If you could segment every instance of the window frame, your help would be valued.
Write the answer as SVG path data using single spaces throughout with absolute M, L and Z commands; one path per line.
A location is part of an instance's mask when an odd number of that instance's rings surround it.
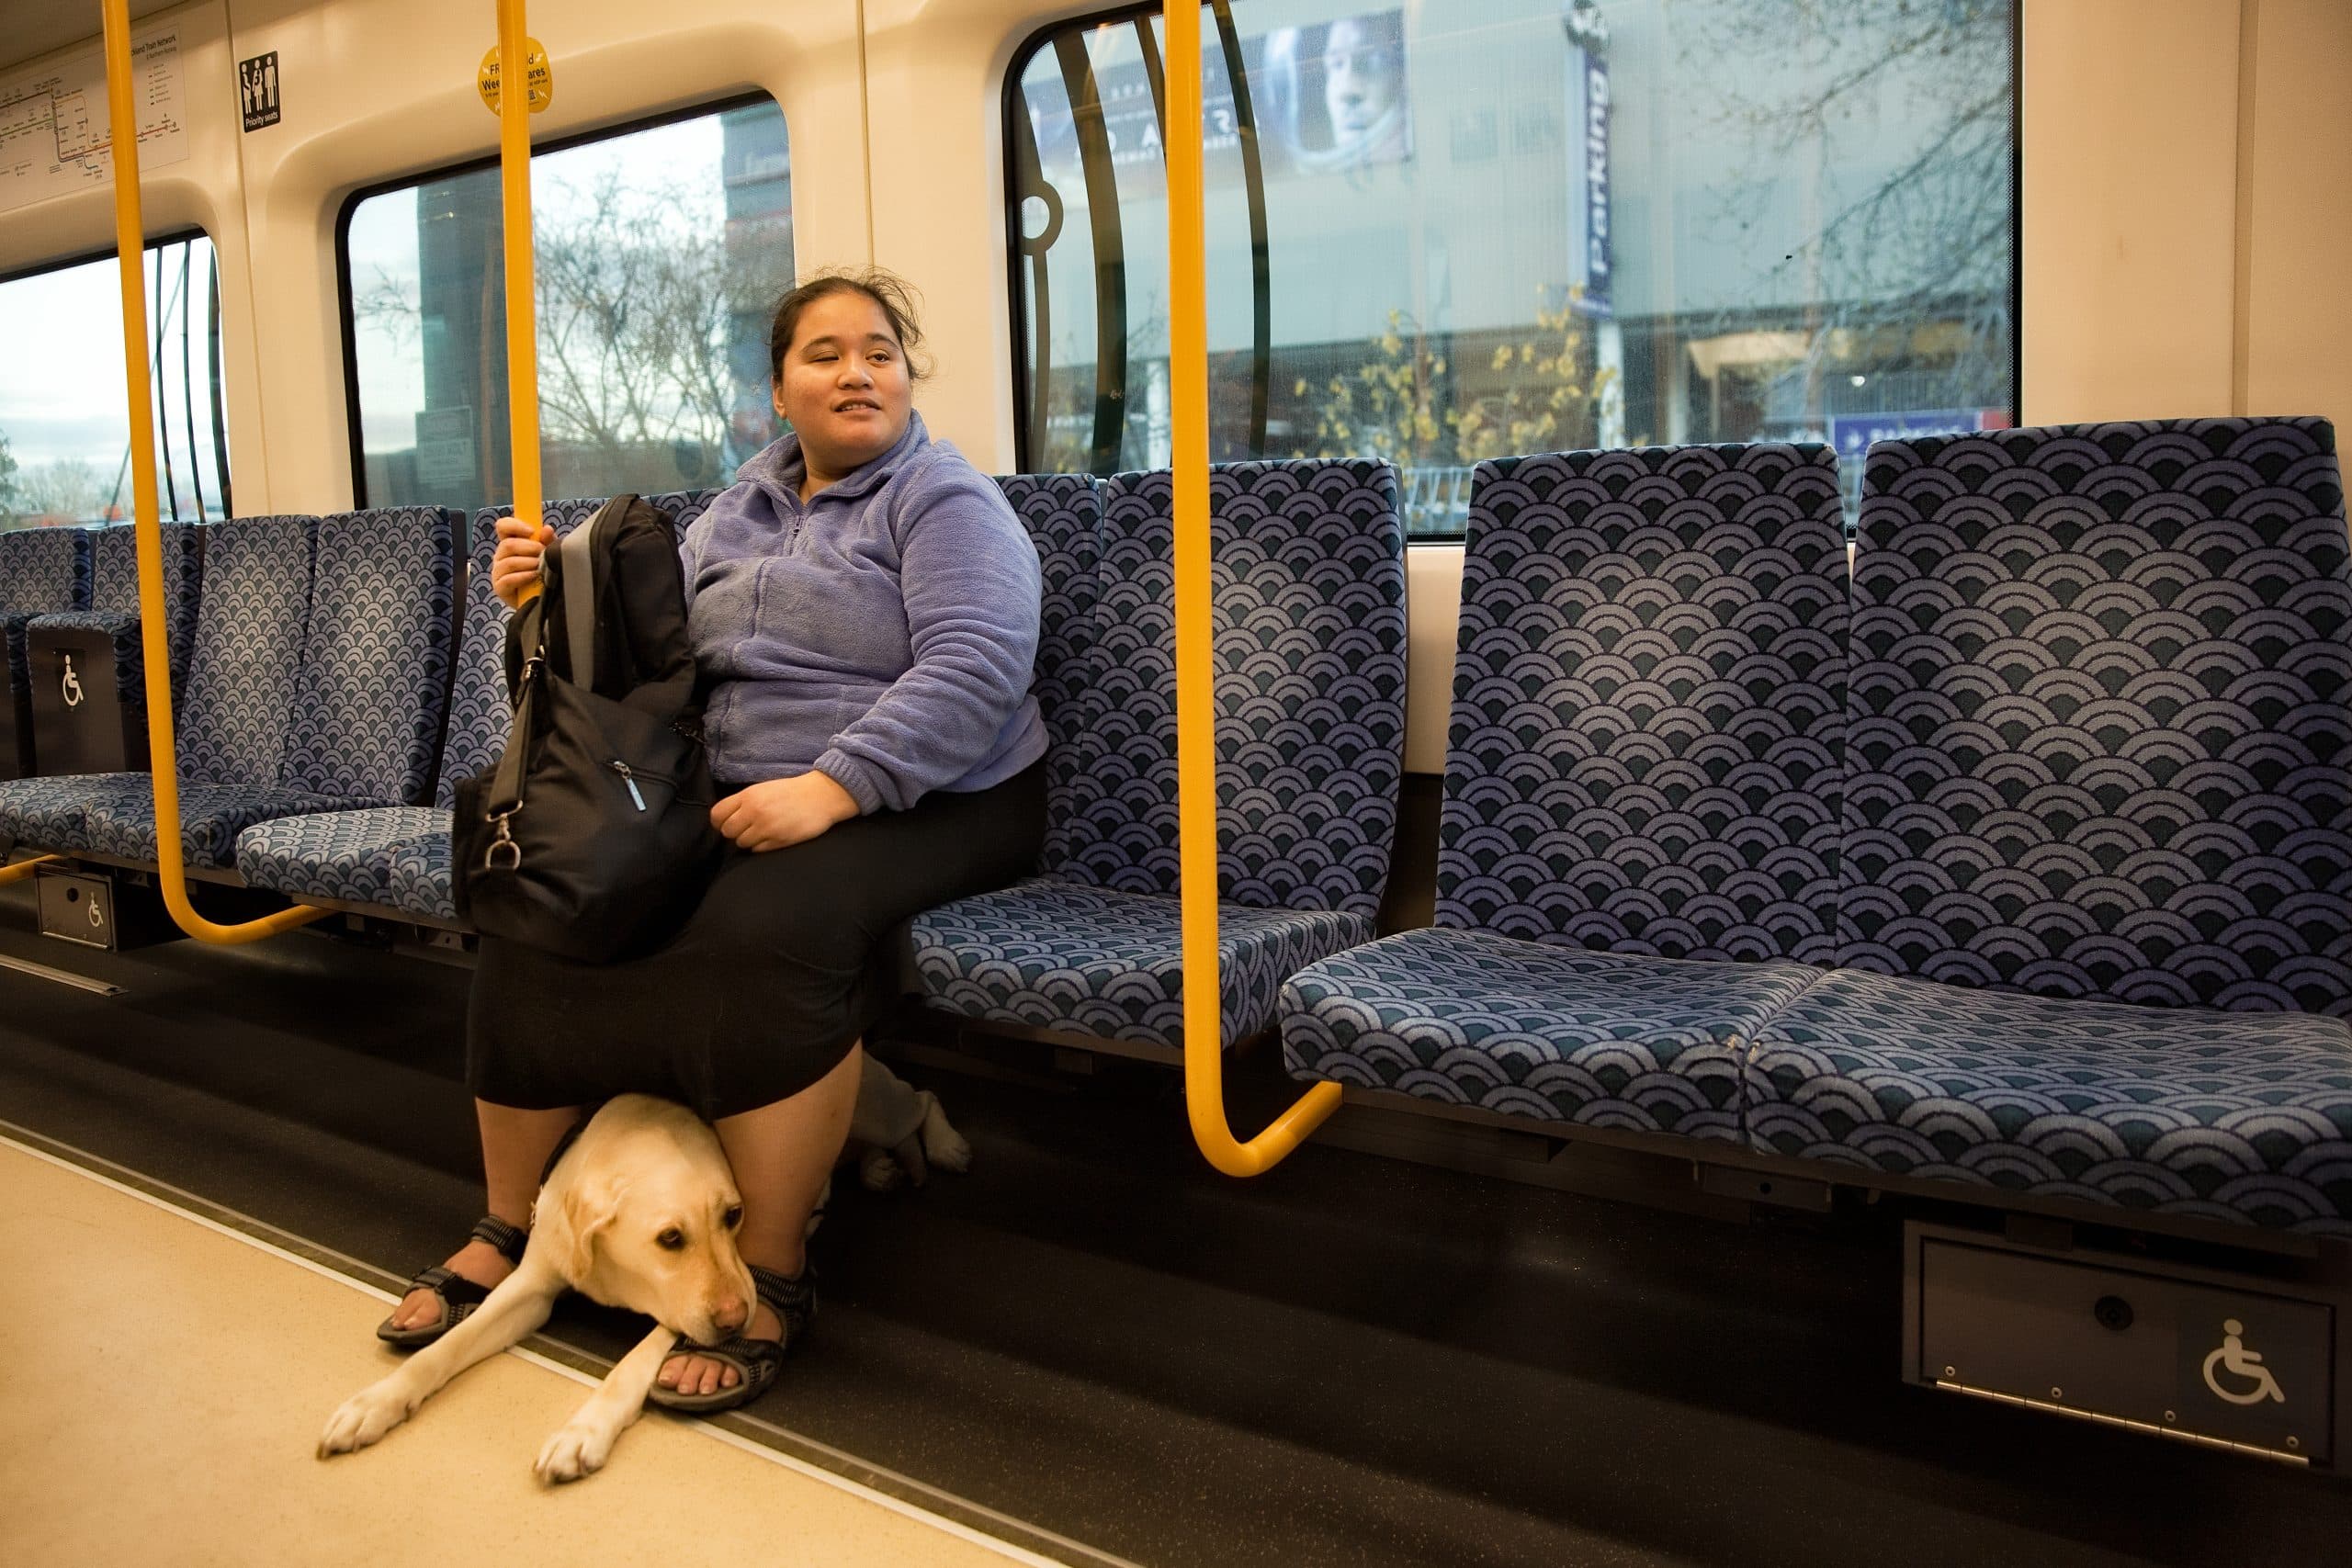
M 233 516 L 232 463 L 227 436 L 226 358 L 218 341 L 210 345 L 210 354 L 219 359 L 222 378 L 212 407 L 222 515 Z M 107 261 L 120 262 L 119 243 L 92 248 L 14 269 L 0 270 L 0 288 L 15 282 Z M 198 222 L 141 235 L 142 265 L 145 254 L 202 238 L 212 247 L 216 269 L 220 266 L 221 248 L 219 241 Z
M 1046 21 L 1021 37 L 1009 60 L 1001 89 L 1001 202 L 1005 217 L 1005 248 L 1015 462 L 1022 472 L 1032 472 L 1035 455 L 1027 345 L 1033 325 L 1027 300 L 1016 172 L 1012 165 L 1016 138 L 1014 117 L 1028 115 L 1021 85 L 1031 62 L 1059 35 L 1107 26 L 1125 26 L 1163 14 L 1159 4 L 1130 3 Z M 2023 33 L 2023 12 L 2031 0 L 2010 0 L 2009 46 L 2012 66 L 2009 99 L 2011 265 L 2007 294 L 2011 328 L 2010 380 L 2013 420 L 2022 423 L 2026 397 L 2023 371 L 2024 144 L 2022 108 L 2027 62 Z M 1466 535 L 1419 535 L 1408 540 L 1408 547 L 1426 545 L 1459 547 Z M 1212 0 L 1201 0 L 1204 10 L 1212 9 Z
M 418 170 L 355 188 L 344 199 L 337 211 L 334 232 L 336 288 L 354 509 L 368 509 L 366 463 L 356 338 L 356 316 L 348 254 L 348 233 L 357 206 L 374 197 L 502 166 L 502 155 L 495 152 L 458 162 Z M 783 104 L 764 89 L 753 88 L 532 143 L 533 158 L 744 107 L 770 106 L 783 117 Z

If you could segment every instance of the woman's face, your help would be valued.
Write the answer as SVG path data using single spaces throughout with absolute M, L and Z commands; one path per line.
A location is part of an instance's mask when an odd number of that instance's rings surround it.
M 907 430 L 911 412 L 911 380 L 904 353 L 879 305 L 862 292 L 843 290 L 820 297 L 803 309 L 776 378 L 774 407 L 799 435 L 809 469 L 832 479 L 887 452 Z
M 1353 17 L 1332 22 L 1327 33 L 1324 56 L 1326 105 L 1330 119 L 1335 146 L 1346 147 L 1365 138 L 1396 104 L 1395 62 L 1386 45 L 1367 26 Z

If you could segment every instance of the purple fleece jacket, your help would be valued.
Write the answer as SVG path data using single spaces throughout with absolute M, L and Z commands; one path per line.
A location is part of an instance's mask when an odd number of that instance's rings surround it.
M 1000 490 L 913 415 L 900 441 L 803 505 L 797 491 L 806 471 L 797 435 L 787 434 L 752 458 L 680 540 L 692 641 L 702 675 L 714 684 L 705 719 L 714 776 L 732 785 L 820 771 L 845 787 L 863 812 L 908 808 L 930 790 L 978 791 L 1006 780 L 1043 756 L 1048 738 L 1029 684 L 1039 635 L 1041 579 L 1035 548 Z

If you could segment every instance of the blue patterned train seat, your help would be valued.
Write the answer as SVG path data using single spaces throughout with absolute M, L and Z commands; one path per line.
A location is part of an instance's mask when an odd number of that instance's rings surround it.
M 503 651 L 509 612 L 492 590 L 489 567 L 496 545 L 495 524 L 511 507 L 481 511 L 472 521 L 463 616 L 433 804 L 403 805 L 276 818 L 246 829 L 235 840 L 236 868 L 248 883 L 295 897 L 375 908 L 430 923 L 456 927 L 450 849 L 451 812 L 458 782 L 493 769 L 508 738 L 512 716 L 505 687 Z M 562 537 L 603 506 L 602 498 L 549 502 L 543 515 Z M 647 496 L 683 527 L 700 515 L 717 491 Z
M 91 592 L 88 609 L 53 613 L 33 617 L 26 631 L 54 630 L 88 632 L 109 637 L 113 649 L 115 687 L 126 711 L 137 716 L 145 710 L 144 673 L 135 528 L 128 524 L 97 530 L 93 536 Z M 198 525 L 172 523 L 159 525 L 167 657 L 175 698 L 182 693 L 196 627 L 203 533 Z
M 2352 631 L 2346 518 L 2333 431 L 2321 420 L 2283 418 L 2069 426 L 1880 443 L 1868 455 L 1855 575 L 1838 972 L 1766 1025 L 1747 1066 L 1751 1130 L 1758 1149 L 2032 1195 L 2352 1235 Z
M 6 641 L 9 688 L 12 703 L 23 703 L 30 690 L 25 632 L 30 620 L 39 615 L 79 611 L 90 604 L 91 531 L 81 528 L 43 527 L 0 531 L 0 635 Z M 12 774 L 17 762 L 12 750 L 0 759 L 0 775 Z M 13 706 L 9 717 L 11 734 L 15 724 Z
M 285 735 L 297 694 L 311 589 L 313 542 L 319 520 L 302 515 L 226 521 L 206 526 L 206 590 L 200 599 L 184 700 L 174 716 L 184 810 L 193 810 L 201 792 L 239 787 L 247 780 L 274 780 L 285 750 Z M 87 819 L 96 805 L 153 807 L 150 774 L 127 773 L 52 777 L 0 784 L 0 839 L 53 851 L 94 851 Z
M 1401 776 L 1405 634 L 1402 533 L 1395 469 L 1363 461 L 1263 461 L 1215 468 L 1211 498 L 1219 840 L 1221 1021 L 1227 1044 L 1272 1024 L 1279 984 L 1304 963 L 1370 938 L 1385 879 Z M 1084 656 L 1069 837 L 1063 864 L 1048 877 L 927 912 L 914 922 L 915 963 L 930 1004 L 980 1021 L 1170 1047 L 1181 1043 L 1182 966 L 1177 863 L 1171 477 L 1163 472 L 1116 476 L 1103 486 L 1099 585 L 1091 656 Z
M 1481 464 L 1470 506 L 1433 928 L 1400 933 L 1310 965 L 1283 988 L 1282 1028 L 1293 1076 L 1396 1091 L 1502 1114 L 1587 1126 L 1735 1141 L 1744 1134 L 1740 1061 L 1765 1020 L 1815 982 L 1835 948 L 1845 666 L 1846 559 L 1835 460 L 1826 446 L 1760 445 L 1555 454 Z
M 208 545 L 208 570 L 178 744 L 182 852 L 192 866 L 226 866 L 238 832 L 266 818 L 423 798 L 439 731 L 453 638 L 456 513 L 432 508 L 402 508 L 326 518 L 258 519 L 214 525 Z M 37 844 L 152 862 L 159 852 L 151 779 L 143 773 L 32 781 L 51 787 L 36 800 L 15 787 L 0 791 L 0 829 Z
M 1001 476 L 997 480 L 1039 551 L 1042 581 L 1040 638 L 1032 689 L 1048 731 L 1046 830 L 1038 870 L 1049 875 L 1064 871 L 1075 852 L 1075 824 L 1089 815 L 1097 785 L 1085 705 L 1093 683 L 1100 573 L 1102 498 L 1100 482 L 1089 474 Z
M 456 539 L 462 517 L 441 507 L 403 507 L 334 515 L 317 524 L 299 662 L 290 704 L 251 734 L 252 752 L 235 764 L 226 754 L 182 754 L 181 805 L 183 852 L 191 865 L 231 865 L 237 834 L 255 821 L 303 813 L 420 801 L 426 796 L 446 704 L 455 626 Z M 131 860 L 154 861 L 159 852 L 153 795 L 143 786 L 135 795 L 100 797 L 88 808 L 86 849 Z M 224 681 L 243 672 L 215 668 L 209 674 Z

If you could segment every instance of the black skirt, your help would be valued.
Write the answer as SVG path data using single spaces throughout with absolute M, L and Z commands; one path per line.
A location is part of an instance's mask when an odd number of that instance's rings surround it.
M 603 965 L 577 964 L 515 942 L 483 937 L 469 1009 L 468 1079 L 476 1098 L 503 1106 L 537 1110 L 588 1104 L 628 1091 L 672 1097 L 714 1121 L 797 1095 L 830 1072 L 891 1005 L 899 990 L 898 930 L 910 917 L 940 903 L 1009 885 L 1032 870 L 1043 841 L 1046 773 L 1042 762 L 984 792 L 928 794 L 909 810 L 856 817 L 808 841 L 776 852 L 728 852 L 696 910 L 674 937 L 648 953 Z

